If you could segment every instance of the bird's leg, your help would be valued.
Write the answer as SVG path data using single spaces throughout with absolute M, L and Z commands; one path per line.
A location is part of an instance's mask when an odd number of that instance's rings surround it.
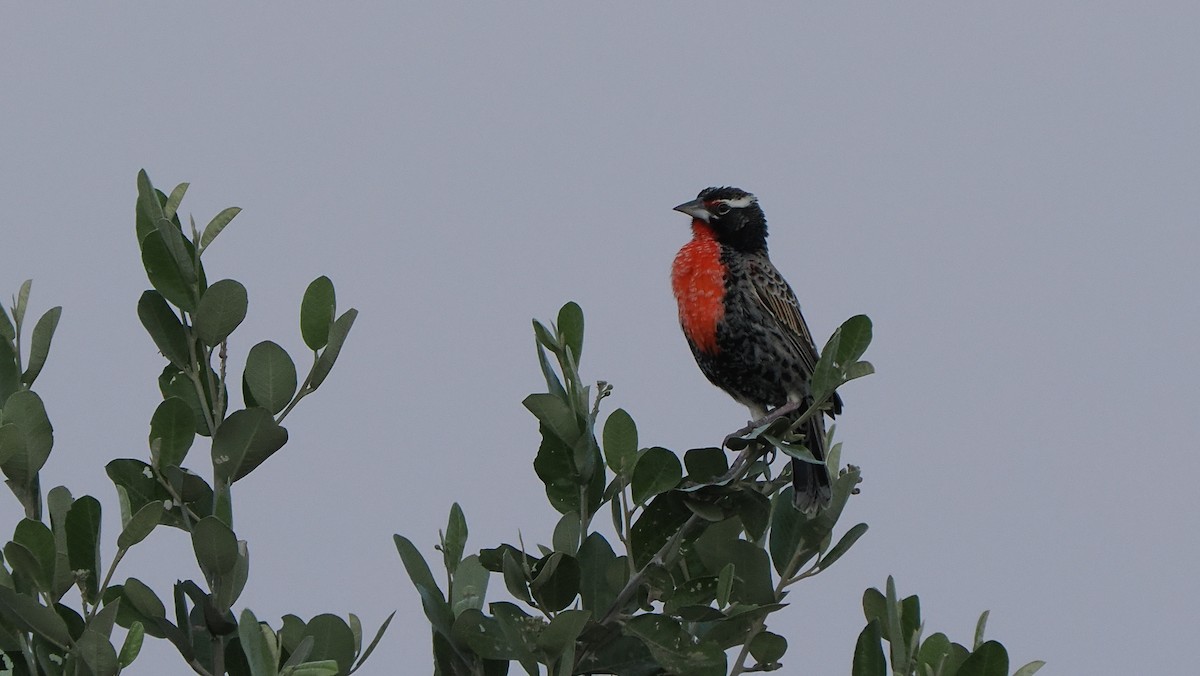
M 774 409 L 765 415 L 755 420 L 749 421 L 746 427 L 728 435 L 725 439 L 722 447 L 734 448 L 728 445 L 731 440 L 740 438 L 744 435 L 758 428 L 769 424 L 782 417 L 786 416 L 795 412 L 801 408 L 802 402 L 789 402 Z
M 788 403 L 778 407 L 773 410 L 765 416 L 756 421 L 752 421 L 751 428 L 759 427 L 770 423 L 780 418 L 795 412 L 801 408 L 802 402 L 788 402 Z

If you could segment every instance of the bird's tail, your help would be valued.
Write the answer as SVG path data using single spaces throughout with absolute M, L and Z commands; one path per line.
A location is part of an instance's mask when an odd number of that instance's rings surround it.
M 794 459 L 792 463 L 794 494 L 794 504 L 797 509 L 806 513 L 812 513 L 829 506 L 832 500 L 832 487 L 830 473 L 826 464 L 814 464 Z M 811 417 L 806 426 L 806 443 L 814 457 L 823 461 L 827 458 L 825 446 L 826 436 L 823 417 L 819 414 Z

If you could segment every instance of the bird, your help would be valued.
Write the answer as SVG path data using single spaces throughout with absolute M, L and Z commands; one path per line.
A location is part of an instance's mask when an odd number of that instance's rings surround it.
M 673 208 L 691 217 L 692 238 L 677 253 L 671 271 L 672 291 L 677 302 L 680 325 L 697 364 L 709 381 L 749 409 L 753 420 L 762 420 L 771 411 L 790 404 L 804 409 L 813 404 L 809 383 L 820 355 L 794 292 L 768 256 L 766 218 L 756 196 L 744 190 L 729 186 L 705 188 L 694 199 Z M 792 459 L 794 506 L 809 515 L 830 504 L 833 494 L 828 466 Z M 814 457 L 823 462 L 827 456 L 824 415 L 811 416 L 805 426 L 806 445 Z M 825 413 L 831 417 L 841 413 L 843 403 L 835 392 Z

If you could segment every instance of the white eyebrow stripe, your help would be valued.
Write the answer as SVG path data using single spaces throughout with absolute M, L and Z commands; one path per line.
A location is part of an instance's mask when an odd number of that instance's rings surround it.
M 757 198 L 753 195 L 746 195 L 745 197 L 734 199 L 730 199 L 718 200 L 728 205 L 732 208 L 744 208 L 749 206 L 757 201 Z

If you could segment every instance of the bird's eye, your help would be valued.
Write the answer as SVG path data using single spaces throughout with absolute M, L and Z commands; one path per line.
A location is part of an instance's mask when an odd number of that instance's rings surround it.
M 722 202 L 717 205 L 715 211 L 716 215 L 724 215 L 728 213 L 731 209 L 730 205 L 726 203 Z

